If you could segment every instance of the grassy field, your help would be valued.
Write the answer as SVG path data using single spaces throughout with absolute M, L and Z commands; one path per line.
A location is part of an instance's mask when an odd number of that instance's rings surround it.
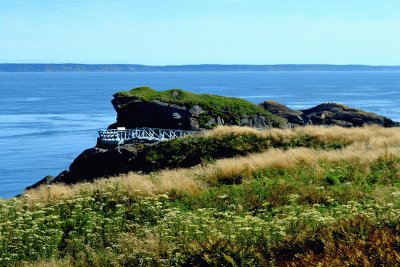
M 19 198 L 0 201 L 0 266 L 295 266 L 359 266 L 372 265 L 397 266 L 400 260 L 400 129 L 372 127 L 351 129 L 310 127 L 287 130 L 258 131 L 250 128 L 232 127 L 220 127 L 203 134 L 204 140 L 213 140 L 232 135 L 245 138 L 251 136 L 271 140 L 281 140 L 266 150 L 225 159 L 212 159 L 190 168 L 169 169 L 146 174 L 129 173 L 110 179 L 101 179 L 89 184 L 45 186 L 28 192 Z

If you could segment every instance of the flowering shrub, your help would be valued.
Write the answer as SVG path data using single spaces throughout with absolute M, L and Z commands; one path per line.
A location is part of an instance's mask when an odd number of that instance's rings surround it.
M 400 201 L 398 191 L 389 193 L 394 201 L 382 204 L 371 201 L 357 202 L 352 200 L 339 205 L 333 198 L 329 204 L 298 205 L 299 195 L 293 194 L 288 195 L 289 204 L 273 208 L 265 202 L 256 213 L 242 210 L 235 204 L 231 204 L 223 211 L 213 208 L 202 208 L 186 210 L 170 200 L 167 195 L 129 199 L 122 195 L 117 198 L 109 198 L 109 194 L 90 196 L 83 196 L 45 205 L 39 203 L 32 206 L 27 205 L 28 195 L 23 198 L 0 201 L 0 266 L 11 266 L 24 261 L 69 257 L 71 261 L 91 265 L 95 262 L 91 253 L 110 253 L 111 265 L 125 265 L 131 263 L 139 263 L 151 265 L 208 264 L 212 265 L 221 262 L 241 264 L 271 264 L 283 258 L 290 260 L 289 254 L 280 254 L 285 246 L 289 249 L 294 245 L 286 245 L 289 241 L 298 243 L 304 248 L 306 243 L 318 238 L 321 253 L 327 245 L 322 235 L 317 238 L 315 233 L 320 231 L 333 236 L 338 227 L 343 234 L 352 229 L 342 229 L 338 226 L 346 222 L 354 221 L 359 223 L 357 231 L 361 231 L 368 238 L 368 230 L 362 230 L 363 227 L 398 227 L 400 215 Z M 150 246 L 149 250 L 141 250 L 140 243 Z M 229 201 L 230 196 L 220 195 L 221 199 Z M 298 255 L 305 254 L 303 250 L 297 250 Z M 153 240 L 151 247 L 147 241 Z M 134 244 L 128 240 L 137 240 Z M 127 243 L 136 248 L 127 247 Z M 348 236 L 350 243 L 353 236 Z

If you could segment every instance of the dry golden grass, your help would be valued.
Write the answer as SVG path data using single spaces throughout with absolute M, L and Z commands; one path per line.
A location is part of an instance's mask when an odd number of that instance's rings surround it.
M 53 260 L 51 261 L 38 261 L 31 263 L 23 263 L 17 266 L 24 267 L 69 267 L 74 265 L 69 261 L 71 260 Z
M 212 130 L 199 133 L 200 136 L 208 137 L 212 137 L 221 136 L 229 134 L 241 135 L 246 134 L 254 134 L 261 135 L 262 131 L 250 127 L 232 126 L 218 126 Z
M 400 156 L 400 128 L 385 128 L 374 126 L 359 128 L 321 127 L 301 127 L 293 129 L 276 129 L 261 131 L 247 127 L 231 126 L 233 127 L 218 127 L 212 131 L 201 133 L 205 137 L 218 136 L 232 133 L 239 135 L 249 133 L 265 136 L 270 135 L 288 139 L 299 134 L 314 136 L 322 140 L 335 140 L 340 139 L 352 143 L 343 149 L 333 150 L 328 150 L 304 148 L 295 148 L 286 150 L 276 149 L 271 149 L 265 152 L 239 157 L 218 160 L 211 164 L 186 169 L 166 170 L 151 174 L 128 173 L 109 179 L 100 179 L 90 184 L 79 184 L 70 186 L 62 185 L 43 186 L 27 192 L 31 200 L 44 202 L 73 197 L 84 190 L 93 191 L 107 191 L 111 188 L 124 191 L 129 196 L 148 196 L 170 192 L 173 190 L 190 194 L 197 194 L 207 187 L 207 182 L 214 183 L 225 177 L 234 177 L 245 174 L 249 176 L 256 171 L 270 167 L 277 168 L 291 168 L 301 164 L 315 165 L 318 173 L 317 163 L 321 160 L 333 161 L 344 160 L 357 160 L 366 164 L 383 156 Z
M 82 192 L 114 192 L 117 194 L 124 191 L 127 197 L 144 196 L 152 196 L 157 194 L 161 194 L 173 191 L 179 192 L 183 192 L 194 195 L 202 191 L 206 186 L 205 182 L 201 181 L 200 179 L 196 179 L 196 173 L 191 169 L 178 169 L 176 170 L 166 170 L 153 174 L 140 174 L 132 172 L 109 178 L 96 180 L 92 183 L 83 183 L 71 185 L 56 184 L 49 186 L 42 186 L 38 188 L 27 191 L 25 195 L 29 196 L 30 205 L 39 202 L 44 203 L 53 202 L 58 200 L 70 198 L 78 195 Z
M 334 140 L 341 139 L 352 144 L 340 150 L 327 150 L 303 148 L 295 148 L 284 151 L 280 149 L 271 149 L 265 152 L 239 157 L 223 159 L 217 161 L 203 170 L 206 176 L 210 182 L 217 182 L 225 177 L 235 177 L 245 174 L 249 176 L 256 171 L 260 169 L 264 169 L 269 167 L 282 169 L 293 167 L 300 163 L 309 165 L 314 164 L 321 160 L 333 161 L 344 160 L 351 160 L 356 159 L 362 162 L 367 163 L 386 155 L 400 156 L 400 128 L 385 128 L 374 126 L 359 128 L 325 127 L 318 127 L 314 126 L 304 127 L 300 127 L 293 129 L 276 129 L 260 131 L 253 128 L 233 126 L 234 127 L 219 127 L 212 131 L 203 134 L 209 137 L 222 135 L 232 133 L 240 135 L 250 133 L 265 136 L 270 135 L 288 139 L 300 134 L 314 136 L 322 140 Z
M 200 134 L 206 137 L 212 137 L 221 136 L 229 134 L 241 135 L 246 134 L 254 134 L 265 137 L 270 136 L 283 138 L 287 140 L 296 136 L 303 135 L 308 135 L 316 137 L 321 140 L 329 141 L 332 140 L 344 140 L 348 142 L 358 142 L 367 141 L 378 136 L 385 137 L 383 138 L 393 137 L 400 134 L 400 128 L 385 128 L 377 126 L 371 126 L 360 128 L 345 128 L 337 126 L 328 127 L 318 126 L 299 127 L 286 129 L 277 129 L 277 128 L 265 130 L 259 130 L 251 127 L 229 126 L 220 126 L 210 131 L 206 131 Z

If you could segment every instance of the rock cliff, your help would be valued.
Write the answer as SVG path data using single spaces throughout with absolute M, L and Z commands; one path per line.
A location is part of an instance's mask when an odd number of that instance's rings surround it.
M 124 127 L 128 128 L 145 127 L 192 130 L 211 129 L 218 125 L 235 125 L 255 127 L 260 128 L 284 127 L 286 120 L 280 117 L 274 115 L 258 106 L 243 99 L 224 97 L 207 94 L 196 94 L 178 89 L 173 89 L 161 92 L 158 92 L 148 87 L 140 87 L 128 91 L 115 94 L 112 103 L 117 113 L 117 121 L 108 128 Z

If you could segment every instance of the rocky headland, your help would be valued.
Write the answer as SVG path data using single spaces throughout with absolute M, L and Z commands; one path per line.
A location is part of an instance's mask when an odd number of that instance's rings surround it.
M 148 87 L 140 87 L 129 91 L 121 92 L 115 94 L 112 103 L 117 113 L 117 122 L 109 126 L 109 128 L 123 127 L 128 128 L 145 127 L 190 130 L 201 130 L 214 128 L 218 125 L 232 125 L 247 126 L 261 128 L 284 127 L 286 120 L 267 111 L 261 107 L 242 99 L 225 97 L 215 95 L 203 94 L 196 94 L 178 89 L 174 89 L 158 92 Z
M 384 127 L 399 127 L 399 123 L 382 116 L 376 114 L 334 103 L 324 103 L 309 109 L 301 110 L 294 110 L 276 102 L 269 100 L 257 105 L 242 99 L 225 97 L 206 94 L 200 95 L 178 89 L 174 89 L 158 92 L 148 87 L 141 87 L 128 91 L 115 93 L 112 103 L 117 113 L 117 121 L 107 128 L 112 129 L 119 127 L 131 128 L 146 127 L 200 131 L 214 128 L 219 125 L 229 125 L 246 126 L 258 128 L 288 128 L 309 125 L 320 125 L 350 127 L 358 127 L 375 124 Z M 215 159 L 260 151 L 273 144 L 251 137 L 248 141 L 233 136 L 226 139 L 216 139 L 211 142 L 202 137 L 194 137 L 166 142 L 153 143 L 139 142 L 117 146 L 106 146 L 98 142 L 96 147 L 85 150 L 73 161 L 68 170 L 63 171 L 57 177 L 47 176 L 29 188 L 33 188 L 43 184 L 62 183 L 71 184 L 84 181 L 91 181 L 100 177 L 108 177 L 131 171 L 139 171 L 150 172 L 165 168 L 188 167 L 202 163 L 208 157 Z M 264 147 L 259 146 L 265 143 Z

